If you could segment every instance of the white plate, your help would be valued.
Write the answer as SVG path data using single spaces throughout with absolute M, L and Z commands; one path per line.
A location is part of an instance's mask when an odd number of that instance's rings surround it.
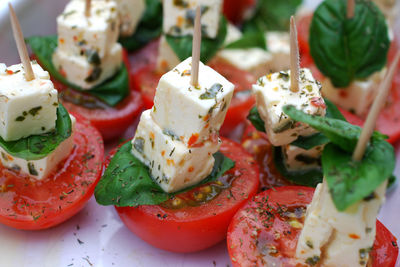
M 0 225 L 0 267 L 19 267 L 26 266 L 35 267 L 82 266 L 87 267 L 94 266 L 98 267 L 127 266 L 190 266 L 194 267 L 213 266 L 227 267 L 231 265 L 226 246 L 224 242 L 202 252 L 186 254 L 180 254 L 167 252 L 154 248 L 142 241 L 128 230 L 119 219 L 113 207 L 104 207 L 97 205 L 92 197 L 86 208 L 73 218 L 59 226 L 45 231 L 32 232 L 16 230 Z M 13 0 L 12 2 L 20 19 L 25 36 L 54 34 L 56 30 L 55 18 L 63 9 L 67 0 Z M 18 58 L 10 28 L 8 16 L 7 1 L 0 0 L 0 61 L 10 65 L 18 62 Z M 399 211 L 400 199 L 400 187 L 397 186 L 387 197 L 387 201 L 380 213 L 379 218 L 390 230 L 396 237 L 400 237 L 400 215 Z M 396 175 L 400 178 L 400 161 L 397 161 Z M 309 0 L 308 3 L 315 7 L 316 0 Z

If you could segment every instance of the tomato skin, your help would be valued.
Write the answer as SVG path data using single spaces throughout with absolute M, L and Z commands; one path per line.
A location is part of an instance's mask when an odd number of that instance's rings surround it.
M 302 56 L 305 55 L 309 55 L 310 53 L 309 40 L 309 32 L 313 15 L 313 13 L 309 13 L 311 14 L 306 14 L 297 19 L 297 23 L 296 23 L 298 31 L 298 37 L 299 49 Z
M 239 176 L 235 178 L 232 184 L 231 190 L 226 189 L 213 199 L 199 206 L 185 207 L 177 209 L 171 209 L 165 208 L 159 205 L 151 206 L 125 207 L 115 207 L 121 219 L 129 229 L 143 240 L 155 247 L 174 252 L 192 252 L 201 250 L 210 247 L 223 240 L 226 236 L 227 229 L 232 217 L 241 206 L 250 198 L 255 195 L 259 187 L 258 176 L 258 168 L 251 156 L 240 147 L 240 145 L 224 138 L 220 151 L 227 156 L 236 162 L 235 167 L 227 172 Z
M 247 9 L 255 5 L 256 1 L 254 0 L 225 0 L 223 4 L 223 12 L 224 14 L 228 19 L 229 20 L 234 23 L 240 23 L 243 19 L 244 14 Z
M 287 186 L 265 191 L 257 195 L 239 210 L 232 220 L 228 230 L 227 240 L 228 250 L 230 256 L 234 267 L 247 266 L 252 266 L 266 264 L 264 256 L 257 246 L 269 246 L 273 244 L 278 248 L 279 257 L 270 256 L 269 260 L 284 262 L 286 266 L 297 266 L 294 257 L 297 243 L 301 230 L 288 226 L 288 223 L 283 223 L 273 211 L 284 206 L 288 208 L 293 207 L 301 207 L 305 208 L 312 200 L 314 190 L 313 188 L 298 186 Z M 394 267 L 398 253 L 398 249 L 395 238 L 377 219 L 377 236 L 371 253 L 372 263 L 372 267 Z M 273 223 L 269 224 L 270 228 L 265 228 L 263 224 L 265 221 L 261 215 L 266 211 L 266 207 L 273 216 Z M 258 237 L 272 237 L 272 239 L 261 239 Z M 257 236 L 251 234 L 257 232 Z M 254 212 L 255 208 L 259 211 Z
M 142 94 L 143 104 L 145 109 L 150 109 L 153 105 L 153 101 L 158 83 L 162 75 L 155 71 L 155 64 L 150 64 L 140 69 L 133 75 L 134 87 L 138 89 Z
M 4 224 L 13 228 L 27 230 L 39 230 L 53 227 L 65 221 L 77 213 L 82 209 L 93 194 L 96 185 L 100 178 L 102 169 L 102 162 L 104 154 L 104 147 L 102 138 L 99 132 L 85 119 L 78 114 L 73 114 L 76 118 L 75 131 L 73 134 L 74 143 L 76 146 L 68 158 L 59 165 L 57 173 L 53 176 L 41 181 L 33 181 L 28 176 L 21 175 L 0 166 L 0 183 L 6 185 L 6 191 L 0 192 L 0 223 Z

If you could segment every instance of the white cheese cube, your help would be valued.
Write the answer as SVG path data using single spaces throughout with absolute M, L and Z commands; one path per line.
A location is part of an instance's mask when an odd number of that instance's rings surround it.
M 91 60 L 91 56 L 73 56 L 61 50 L 57 49 L 53 56 L 53 63 L 60 73 L 62 73 L 68 81 L 84 89 L 88 90 L 110 78 L 121 68 L 122 56 L 122 48 L 119 43 L 115 43 L 112 47 L 110 52 L 105 58 L 98 58 L 99 61 L 95 62 Z
M 377 214 L 381 205 L 384 201 L 385 197 L 386 182 L 381 185 L 368 200 L 363 200 L 353 205 L 343 212 L 339 212 L 336 208 L 332 200 L 326 181 L 325 181 L 317 187 L 312 201 L 307 210 L 304 226 L 299 238 L 296 251 L 296 257 L 304 262 L 310 258 L 319 257 L 322 266 L 341 266 L 345 267 L 360 266 L 365 266 L 368 261 L 368 253 L 374 242 L 376 229 L 375 227 Z M 323 247 L 325 253 L 320 253 Z
M 85 17 L 85 1 L 81 0 L 73 0 L 67 4 L 63 13 L 57 17 L 58 43 L 58 49 L 70 55 L 81 55 L 87 51 L 96 51 L 101 58 L 107 55 L 118 38 L 119 34 L 119 21 L 117 5 L 114 1 L 92 1 L 91 6 L 90 17 Z
M 308 150 L 289 144 L 289 145 L 282 146 L 282 150 L 284 157 L 284 161 L 287 169 L 291 171 L 304 170 L 318 168 L 320 167 L 320 157 L 321 157 L 324 145 L 316 146 Z
M 255 77 L 259 77 L 269 71 L 268 66 L 272 59 L 272 55 L 268 52 L 260 48 L 250 48 L 246 49 L 224 49 L 218 52 L 217 57 L 218 59 L 230 64 L 242 70 L 252 73 Z
M 377 95 L 380 82 L 384 79 L 386 72 L 386 68 L 385 68 L 379 72 L 376 72 L 366 79 L 364 80 L 357 80 L 353 82 L 346 88 L 338 88 L 334 87 L 329 78 L 325 78 L 322 82 L 322 94 L 328 99 L 337 105 L 356 114 L 356 115 L 361 116 L 366 115 L 376 96 Z
M 159 82 L 154 100 L 154 106 L 152 116 L 156 123 L 163 129 L 172 131 L 190 146 L 206 141 L 218 134 L 220 128 L 225 118 L 234 90 L 234 85 L 214 70 L 200 62 L 198 86 L 195 87 L 191 85 L 191 74 L 190 76 L 192 58 L 188 58 L 177 66 L 171 71 L 163 75 Z
M 285 32 L 267 32 L 266 34 L 267 48 L 268 52 L 271 56 L 271 58 L 267 65 L 265 69 L 270 72 L 277 72 L 281 70 L 288 69 L 290 68 L 290 38 L 289 33 Z
M 225 46 L 238 40 L 242 37 L 242 33 L 241 32 L 237 27 L 230 23 L 228 23 L 227 32 L 226 38 L 225 38 L 224 42 L 224 46 Z
M 120 21 L 120 35 L 125 36 L 130 36 L 135 32 L 138 25 L 145 11 L 146 7 L 145 0 L 113 0 L 117 2 Z
M 290 89 L 290 72 L 282 72 L 269 74 L 258 79 L 257 84 L 253 85 L 253 91 L 256 97 L 256 102 L 259 113 L 265 124 L 266 131 L 270 142 L 275 146 L 281 146 L 292 143 L 299 136 L 308 136 L 317 132 L 308 125 L 300 122 L 295 122 L 283 112 L 283 107 L 287 105 L 292 105 L 306 113 L 313 115 L 324 116 L 326 112 L 326 107 L 320 93 L 321 86 L 319 82 L 314 79 L 309 69 L 301 69 L 300 73 L 299 92 L 292 92 Z
M 1 164 L 5 167 L 24 174 L 38 180 L 42 180 L 46 178 L 56 170 L 60 162 L 69 156 L 74 146 L 73 138 L 72 133 L 69 138 L 63 141 L 55 150 L 45 157 L 41 159 L 35 160 L 27 160 L 20 158 L 15 157 L 9 154 L 0 146 L 0 160 Z M 75 122 L 75 118 L 71 114 L 72 131 L 74 128 Z
M 181 61 L 172 49 L 168 43 L 165 36 L 163 35 L 160 39 L 159 47 L 158 52 L 159 52 L 157 60 L 157 70 L 161 73 L 165 73 L 169 71 L 179 64 Z
M 204 145 L 194 148 L 190 148 L 180 140 L 172 131 L 161 127 L 151 118 L 151 110 L 145 110 L 142 114 L 134 139 L 132 141 L 132 151 L 133 155 L 149 167 L 152 177 L 160 186 L 166 192 L 175 192 L 192 185 L 196 184 L 205 178 L 211 173 L 214 163 L 213 154 L 219 150 L 219 140 L 214 143 L 209 141 L 204 143 Z
M 55 129 L 55 124 L 57 116 L 58 97 L 57 91 L 54 87 L 48 72 L 43 70 L 36 62 L 32 62 L 32 66 L 35 77 L 32 81 L 25 80 L 25 75 L 22 64 L 14 65 L 5 69 L 4 63 L 0 69 L 0 136 L 6 141 L 12 141 L 28 136 L 46 133 Z
M 203 37 L 212 38 L 216 38 L 219 28 L 220 15 L 222 7 L 222 0 L 184 0 L 182 1 L 166 0 L 163 3 L 163 32 L 168 35 L 177 36 L 193 35 L 194 27 L 195 11 L 197 6 L 201 6 L 202 14 L 201 20 Z

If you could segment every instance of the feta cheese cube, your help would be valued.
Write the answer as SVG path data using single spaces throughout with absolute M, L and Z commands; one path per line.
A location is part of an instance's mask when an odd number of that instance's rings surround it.
M 320 157 L 321 157 L 324 145 L 316 146 L 308 150 L 289 144 L 289 145 L 282 146 L 282 150 L 284 157 L 284 161 L 287 169 L 290 171 L 304 170 L 318 168 L 320 167 Z
M 242 37 L 242 34 L 240 30 L 235 26 L 231 23 L 228 23 L 227 32 L 226 38 L 225 38 L 224 42 L 224 46 L 225 46 L 238 40 Z
M 88 90 L 110 78 L 121 68 L 122 56 L 122 48 L 119 43 L 115 43 L 111 48 L 110 52 L 106 57 L 93 59 L 93 55 L 89 54 L 82 56 L 73 56 L 61 50 L 57 49 L 53 56 L 53 63 L 60 73 L 62 73 L 68 81 L 84 89 Z
M 159 48 L 158 52 L 159 52 L 157 60 L 157 70 L 161 73 L 165 73 L 172 69 L 180 63 L 181 61 L 172 49 L 168 43 L 165 36 L 163 35 L 160 39 Z
M 346 88 L 338 88 L 334 87 L 329 78 L 325 78 L 322 82 L 322 94 L 328 99 L 337 105 L 356 114 L 356 115 L 361 116 L 366 115 L 376 96 L 377 95 L 380 82 L 384 79 L 386 72 L 386 68 L 385 68 L 379 72 L 376 72 L 366 79 L 364 80 L 357 80 L 353 82 Z
M 0 136 L 6 141 L 12 141 L 32 135 L 42 134 L 51 131 L 55 128 L 55 124 L 57 117 L 57 111 L 58 101 L 57 92 L 52 83 L 48 72 L 43 70 L 36 62 L 32 62 L 32 66 L 35 78 L 30 81 L 26 80 L 22 64 L 13 65 L 5 69 L 4 63 L 0 69 Z
M 256 104 L 261 117 L 264 121 L 267 134 L 270 142 L 275 146 L 281 146 L 289 144 L 296 140 L 298 136 L 307 136 L 318 132 L 305 123 L 295 122 L 283 112 L 283 107 L 287 105 L 292 105 L 308 114 L 321 116 L 325 116 L 326 108 L 320 93 L 321 86 L 319 82 L 314 79 L 309 69 L 301 69 L 300 73 L 299 92 L 292 92 L 290 89 L 290 72 L 282 72 L 269 74 L 258 79 L 257 84 L 253 85 L 253 91 L 256 97 Z
M 151 175 L 165 192 L 175 192 L 192 185 L 196 184 L 205 178 L 211 173 L 214 163 L 213 154 L 219 150 L 219 142 L 214 143 L 209 141 L 205 142 L 203 146 L 190 148 L 177 137 L 173 132 L 168 129 L 160 127 L 153 119 L 151 115 L 151 110 L 145 110 L 142 114 L 134 139 L 132 141 L 132 154 L 150 168 Z
M 268 71 L 268 68 L 267 68 L 273 57 L 269 52 L 260 48 L 249 48 L 245 49 L 224 49 L 217 53 L 217 57 L 218 59 L 230 64 L 240 69 L 252 73 L 256 77 L 260 77 Z
M 219 28 L 219 23 L 222 6 L 222 0 L 185 0 L 179 1 L 167 0 L 163 2 L 163 32 L 168 35 L 177 36 L 193 35 L 194 29 L 195 10 L 197 6 L 201 6 L 202 16 L 201 20 L 203 37 L 216 38 Z
M 200 62 L 199 69 L 199 78 L 197 87 L 191 86 L 191 74 L 190 76 L 192 58 L 188 58 L 177 66 L 171 71 L 163 75 L 159 82 L 154 100 L 154 104 L 152 116 L 155 121 L 162 129 L 171 130 L 185 142 L 189 147 L 208 140 L 218 133 L 223 122 L 233 94 L 235 86 L 214 70 Z
M 90 17 L 85 17 L 85 1 L 81 0 L 73 0 L 67 4 L 63 13 L 57 17 L 58 43 L 58 49 L 67 54 L 76 56 L 81 55 L 87 51 L 96 51 L 101 58 L 105 57 L 119 37 L 119 21 L 117 5 L 114 1 L 92 1 L 91 8 Z
M 41 159 L 35 160 L 27 160 L 20 158 L 15 157 L 9 154 L 0 146 L 0 160 L 1 164 L 5 167 L 24 174 L 29 176 L 37 180 L 42 180 L 48 177 L 53 171 L 57 169 L 59 163 L 69 156 L 74 146 L 72 133 L 69 138 L 63 141 L 55 150 L 45 157 Z M 75 118 L 71 114 L 72 131 L 74 128 L 75 122 Z
M 117 3 L 120 22 L 120 35 L 125 36 L 130 36 L 135 32 L 138 25 L 145 11 L 146 7 L 145 0 L 113 0 Z
M 272 72 L 277 72 L 281 70 L 288 69 L 290 68 L 290 38 L 289 33 L 285 32 L 267 32 L 266 35 L 267 46 L 268 52 L 271 56 L 270 60 L 265 68 L 265 70 Z M 259 77 L 261 76 L 256 76 Z
M 381 205 L 384 201 L 385 197 L 386 182 L 381 185 L 374 193 L 371 199 L 361 201 L 353 205 L 343 212 L 339 212 L 332 201 L 326 181 L 319 185 L 316 190 L 312 201 L 307 210 L 304 226 L 299 238 L 296 251 L 296 257 L 304 262 L 309 258 L 320 258 L 319 263 L 323 266 L 341 266 L 345 267 L 360 266 L 365 266 L 368 261 L 369 251 L 374 242 L 376 229 L 375 227 L 377 214 Z M 320 253 L 322 248 L 324 248 L 324 253 Z

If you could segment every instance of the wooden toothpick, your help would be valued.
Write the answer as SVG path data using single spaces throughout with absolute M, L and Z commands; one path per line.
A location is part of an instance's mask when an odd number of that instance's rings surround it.
M 298 92 L 299 90 L 299 78 L 300 74 L 299 59 L 299 51 L 297 35 L 297 30 L 294 17 L 292 16 L 291 15 L 290 22 L 290 57 L 291 85 L 290 90 L 293 92 Z
M 360 161 L 363 157 L 368 143 L 374 131 L 376 123 L 377 118 L 385 103 L 391 87 L 391 83 L 398 64 L 400 57 L 400 51 L 398 51 L 386 75 L 384 80 L 380 84 L 378 94 L 372 106 L 365 123 L 361 134 L 356 147 L 353 154 L 353 160 Z
M 198 86 L 199 66 L 200 59 L 201 41 L 201 10 L 199 6 L 196 9 L 196 14 L 194 26 L 194 31 L 192 49 L 192 56 L 191 77 L 191 84 L 194 86 Z
M 90 17 L 91 4 L 91 0 L 86 0 L 85 3 L 85 15 L 86 17 Z
M 31 64 L 28 52 L 26 46 L 21 28 L 18 19 L 12 6 L 9 2 L 9 6 L 10 18 L 14 37 L 17 47 L 18 51 L 25 73 L 25 77 L 27 81 L 30 81 L 34 79 L 34 75 Z
M 347 3 L 347 17 L 348 19 L 352 19 L 354 17 L 355 13 L 355 0 L 348 0 Z

